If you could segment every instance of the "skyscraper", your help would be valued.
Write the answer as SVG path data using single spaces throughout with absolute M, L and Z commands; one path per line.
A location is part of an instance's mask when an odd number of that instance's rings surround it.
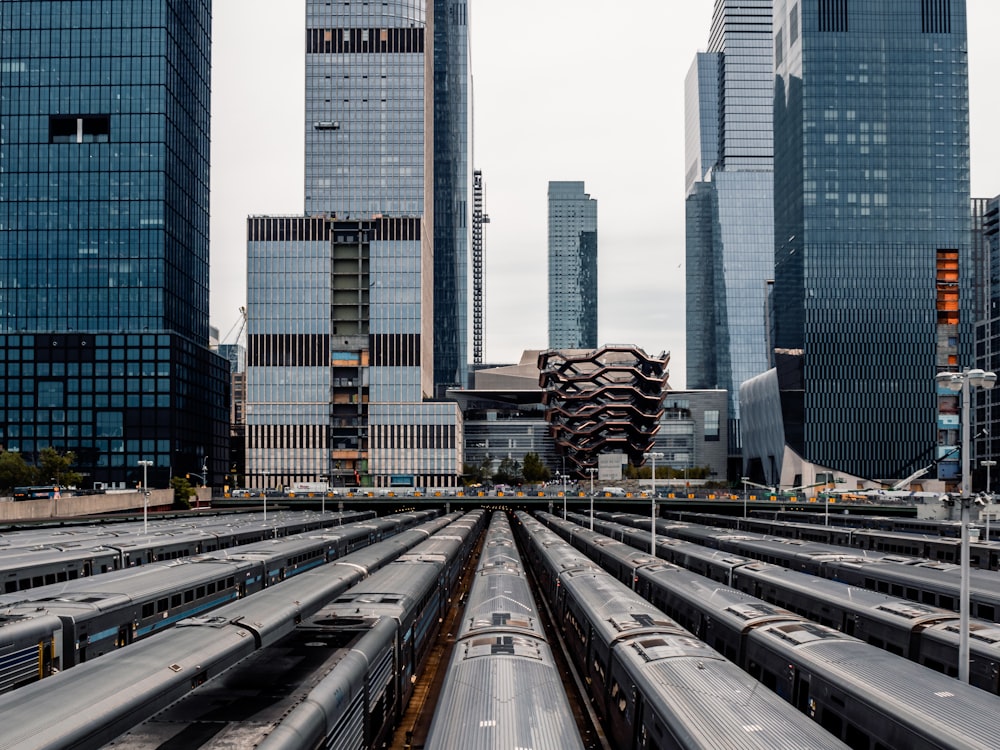
M 597 201 L 584 192 L 584 183 L 580 181 L 561 182 L 550 181 L 548 191 L 548 320 L 550 349 L 593 349 L 597 347 L 598 298 L 597 257 Z
M 935 372 L 972 366 L 972 324 L 966 7 L 964 0 L 820 1 L 774 0 L 775 283 L 773 297 L 775 347 L 800 359 L 800 403 L 801 423 L 795 448 L 806 460 L 867 478 L 901 478 L 931 461 L 955 396 L 936 395 Z
M 471 126 L 468 27 L 468 0 L 434 0 L 434 79 L 433 94 L 434 118 L 433 147 L 434 199 L 434 305 L 434 378 L 436 395 L 441 398 L 448 387 L 468 388 L 469 338 L 469 259 L 471 230 Z
M 144 474 L 137 461 L 150 460 L 149 483 L 164 487 L 172 475 L 200 471 L 207 460 L 209 479 L 220 474 L 228 460 L 228 363 L 208 350 L 209 123 L 211 3 L 207 0 L 150 0 L 142 4 L 123 2 L 57 3 L 38 0 L 8 0 L 0 12 L 0 252 L 0 445 L 33 461 L 45 446 L 75 453 L 86 484 L 134 485 Z
M 729 395 L 729 447 L 737 455 L 740 451 L 739 385 L 768 367 L 765 306 L 767 283 L 773 272 L 773 175 L 771 111 L 773 86 L 771 0 L 716 0 L 707 52 L 696 55 L 685 84 L 686 136 L 686 311 L 687 387 L 697 389 L 725 389 Z
M 433 9 L 422 1 L 402 0 L 378 4 L 334 4 L 310 0 L 306 3 L 305 217 L 251 217 L 248 227 L 248 356 L 247 463 L 250 476 L 268 486 L 327 477 L 335 484 L 387 486 L 456 484 L 461 468 L 461 419 L 455 403 L 429 401 L 433 394 L 434 182 L 434 81 L 431 49 L 435 34 Z M 453 185 L 446 193 L 458 202 Z

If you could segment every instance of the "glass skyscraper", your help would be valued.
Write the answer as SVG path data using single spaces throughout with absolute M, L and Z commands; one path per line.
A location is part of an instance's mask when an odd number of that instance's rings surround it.
M 20 453 L 31 463 L 45 446 L 75 453 L 86 484 L 135 485 L 144 475 L 137 461 L 150 459 L 149 484 L 165 486 L 171 476 L 209 467 L 208 481 L 222 473 L 228 461 L 228 364 L 208 349 L 209 124 L 211 3 L 207 0 L 164 0 L 61 3 L 37 0 L 5 0 L 0 11 L 0 430 L 0 446 Z
M 469 257 L 471 230 L 471 211 L 469 197 L 471 186 L 471 124 L 468 25 L 468 0 L 434 0 L 434 135 L 434 219 L 434 378 L 436 395 L 441 398 L 448 387 L 468 388 L 469 337 Z
M 768 280 L 773 275 L 772 68 L 771 0 L 716 0 L 707 53 L 698 53 L 688 75 L 685 88 L 686 132 L 686 379 L 689 389 L 725 389 L 729 395 L 728 443 L 732 453 L 740 454 L 739 384 L 768 368 L 765 304 Z
M 431 401 L 434 389 L 434 131 L 435 103 L 431 59 L 435 36 L 434 14 L 423 0 L 338 4 L 309 0 L 306 5 L 305 217 L 253 217 L 248 224 L 248 274 L 247 466 L 251 481 L 269 486 L 325 477 L 338 486 L 440 486 L 456 484 L 461 469 L 462 437 L 457 404 Z M 444 193 L 459 201 L 454 180 Z M 464 17 L 451 19 L 464 28 Z
M 801 435 L 792 446 L 808 461 L 872 479 L 905 477 L 941 453 L 955 427 L 951 395 L 936 393 L 935 372 L 972 366 L 972 321 L 966 8 L 964 0 L 775 0 L 773 45 L 776 70 L 774 97 L 775 282 L 773 300 L 775 347 L 800 359 L 802 425 L 785 433 Z
M 548 337 L 550 349 L 593 349 L 597 348 L 598 302 L 597 250 L 597 201 L 586 194 L 583 181 L 550 181 L 548 188 Z

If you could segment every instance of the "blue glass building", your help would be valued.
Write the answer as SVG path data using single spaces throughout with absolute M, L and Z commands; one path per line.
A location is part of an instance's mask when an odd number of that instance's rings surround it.
M 597 201 L 586 194 L 583 181 L 550 181 L 548 188 L 548 337 L 550 349 L 597 349 L 598 317 L 597 234 Z
M 207 456 L 210 482 L 228 463 L 228 364 L 208 350 L 209 204 L 210 1 L 164 0 L 60 3 L 37 0 L 5 0 L 0 11 L 0 414 L 0 446 L 21 452 L 30 463 L 44 446 L 75 453 L 86 484 L 134 485 L 143 478 L 138 460 L 150 460 L 149 484 L 164 487 L 171 476 L 200 470 Z
M 454 402 L 434 401 L 434 326 L 434 119 L 437 115 L 431 50 L 436 38 L 433 14 L 423 0 L 333 4 L 311 0 L 306 3 L 305 217 L 253 217 L 248 225 L 247 471 L 253 484 L 272 486 L 327 477 L 332 484 L 347 486 L 447 486 L 456 484 L 461 470 L 462 440 L 459 410 Z M 443 191 L 457 204 L 456 166 Z
M 769 367 L 765 311 L 767 284 L 773 273 L 772 68 L 771 0 L 716 0 L 707 52 L 696 55 L 685 85 L 686 134 L 686 379 L 689 389 L 725 389 L 729 395 L 728 445 L 737 460 L 741 451 L 739 385 Z
M 434 131 L 433 136 L 434 204 L 434 378 L 436 395 L 442 398 L 449 387 L 468 387 L 469 285 L 469 257 L 471 230 L 471 211 L 469 197 L 471 185 L 471 131 L 468 6 L 467 0 L 434 0 L 434 91 Z
M 935 372 L 973 366 L 966 10 L 964 0 L 774 0 L 774 185 L 775 225 L 774 346 L 799 359 L 799 404 L 783 401 L 786 414 L 801 418 L 799 426 L 785 426 L 790 446 L 808 461 L 871 479 L 902 478 L 928 463 L 945 448 L 948 432 L 954 428 L 953 395 L 936 393 Z

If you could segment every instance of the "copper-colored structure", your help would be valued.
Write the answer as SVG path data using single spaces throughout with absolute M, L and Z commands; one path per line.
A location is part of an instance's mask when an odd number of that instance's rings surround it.
M 667 386 L 669 353 L 650 358 L 641 348 L 630 346 L 605 346 L 595 350 L 549 350 L 539 353 L 539 379 L 551 435 L 558 450 L 566 459 L 565 471 L 580 479 L 587 478 L 587 468 L 597 468 L 599 454 L 611 452 L 624 452 L 633 465 L 642 465 L 644 453 L 650 451 L 659 428 Z

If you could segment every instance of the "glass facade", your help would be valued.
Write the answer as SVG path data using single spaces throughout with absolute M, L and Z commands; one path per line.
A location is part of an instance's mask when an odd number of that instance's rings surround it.
M 448 387 L 466 387 L 468 379 L 469 281 L 469 254 L 471 233 L 469 195 L 471 183 L 470 92 L 467 0 L 434 0 L 434 344 L 434 376 L 436 396 L 441 398 Z
M 801 443 L 792 445 L 806 460 L 867 478 L 900 478 L 928 463 L 934 452 L 939 408 L 934 379 L 937 370 L 972 367 L 972 321 L 966 12 L 964 0 L 893 0 L 822 3 L 776 0 L 774 4 L 775 280 L 773 303 L 775 347 L 801 354 L 803 386 Z
M 598 302 L 597 259 L 597 201 L 586 194 L 583 182 L 565 182 L 551 181 L 548 190 L 548 337 L 550 349 L 596 349 L 597 343 Z
M 54 3 L 35 0 L 8 0 L 0 14 L 0 164 L 0 368 L 0 445 L 21 451 L 30 462 L 45 445 L 75 452 L 86 484 L 132 485 L 142 477 L 138 459 L 154 461 L 150 482 L 164 487 L 172 473 L 199 470 L 206 455 L 210 477 L 222 473 L 228 461 L 228 366 L 208 350 L 208 295 L 210 2 L 179 1 Z
M 306 3 L 305 93 L 305 217 L 262 217 L 249 220 L 247 469 L 252 481 L 267 487 L 328 476 L 333 484 L 454 486 L 461 469 L 461 437 L 456 404 L 423 402 L 433 394 L 434 346 L 433 153 L 431 113 L 439 114 L 427 65 L 435 35 L 423 1 L 333 4 L 311 0 Z M 442 184 L 453 203 L 458 186 L 453 175 Z
M 773 274 L 772 71 L 771 0 L 716 0 L 708 51 L 697 55 L 686 80 L 686 308 L 687 386 L 699 389 L 723 389 L 729 393 L 728 446 L 737 457 L 741 451 L 739 385 L 768 367 L 765 308 L 767 281 Z

